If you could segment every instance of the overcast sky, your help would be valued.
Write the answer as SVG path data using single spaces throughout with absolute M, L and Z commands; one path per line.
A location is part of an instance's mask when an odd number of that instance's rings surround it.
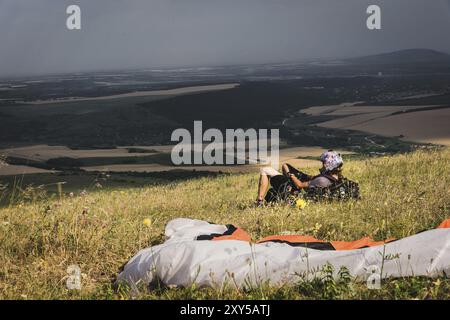
M 292 61 L 315 58 L 356 56 L 408 48 L 430 48 L 450 53 L 450 0 L 326 0 L 111 0 L 0 0 L 0 76 L 136 68 L 217 65 Z M 366 9 L 369 4 L 379 4 L 382 10 L 382 31 L 369 31 L 366 27 Z M 71 4 L 79 4 L 82 12 L 82 30 L 69 32 L 66 27 L 66 7 Z

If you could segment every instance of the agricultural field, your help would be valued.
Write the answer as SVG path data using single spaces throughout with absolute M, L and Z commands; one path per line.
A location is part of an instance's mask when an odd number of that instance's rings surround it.
M 211 166 L 205 165 L 187 166 L 189 165 L 177 166 L 172 164 L 170 155 L 173 145 L 161 146 L 140 146 L 118 147 L 114 149 L 72 149 L 61 146 L 35 145 L 37 146 L 22 147 L 0 150 L 0 154 L 9 159 L 10 164 L 0 167 L 0 176 L 7 176 L 34 173 L 55 172 L 66 163 L 70 165 L 77 166 L 82 170 L 89 172 L 160 172 L 180 169 L 190 171 L 203 171 L 233 173 L 257 172 L 260 165 L 247 164 L 243 165 L 217 165 Z M 300 167 L 316 167 L 319 163 L 318 158 L 326 149 L 318 147 L 292 147 L 284 146 L 279 153 L 280 162 L 289 162 L 293 165 Z M 352 152 L 337 149 L 342 154 L 352 154 Z
M 359 106 L 345 104 L 338 106 L 325 106 L 308 108 L 301 112 L 315 116 L 326 115 L 335 119 L 315 124 L 321 127 L 337 129 L 347 129 L 394 137 L 401 137 L 402 140 L 445 145 L 450 145 L 450 125 L 450 106 L 446 105 L 412 106 Z

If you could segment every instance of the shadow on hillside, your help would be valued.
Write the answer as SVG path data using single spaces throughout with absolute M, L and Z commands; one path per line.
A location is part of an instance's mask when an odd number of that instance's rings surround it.
M 76 172 L 45 173 L 16 176 L 0 176 L 0 184 L 7 187 L 4 191 L 0 191 L 0 207 L 3 207 L 21 202 L 41 201 L 46 199 L 67 196 L 72 192 L 75 196 L 80 194 L 84 191 L 89 192 L 96 192 L 104 190 L 111 191 L 111 190 L 140 188 L 152 186 L 161 186 L 180 183 L 184 181 L 206 177 L 215 177 L 223 175 L 228 175 L 228 173 L 179 169 L 168 171 L 143 173 L 139 172 L 86 172 L 82 171 Z

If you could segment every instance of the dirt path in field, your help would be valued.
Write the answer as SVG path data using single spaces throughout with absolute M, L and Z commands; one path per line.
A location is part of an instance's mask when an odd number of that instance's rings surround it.
M 160 96 L 164 96 L 177 95 L 197 93 L 211 91 L 225 90 L 232 89 L 240 85 L 237 83 L 231 83 L 229 84 L 223 84 L 211 85 L 197 86 L 185 87 L 173 89 L 163 90 L 139 91 L 122 94 L 111 95 L 107 96 L 95 97 L 72 97 L 60 99 L 38 100 L 31 102 L 25 103 L 28 104 L 36 105 L 62 103 L 69 102 L 92 101 L 107 100 L 124 98 L 137 97 Z

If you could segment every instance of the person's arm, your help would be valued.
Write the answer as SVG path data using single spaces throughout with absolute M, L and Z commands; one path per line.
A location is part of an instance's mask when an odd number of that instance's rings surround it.
M 293 173 L 288 173 L 288 176 L 297 188 L 301 189 L 306 188 L 309 186 L 309 181 L 307 181 L 303 182 L 298 179 Z
M 283 163 L 282 165 L 282 169 L 283 175 L 284 175 L 289 178 L 289 174 L 290 174 L 288 165 L 286 164 L 288 163 Z
M 292 173 L 302 182 L 311 181 L 313 178 L 313 176 L 311 176 L 302 172 L 286 163 L 282 165 L 283 174 L 288 178 L 289 178 L 290 173 Z

